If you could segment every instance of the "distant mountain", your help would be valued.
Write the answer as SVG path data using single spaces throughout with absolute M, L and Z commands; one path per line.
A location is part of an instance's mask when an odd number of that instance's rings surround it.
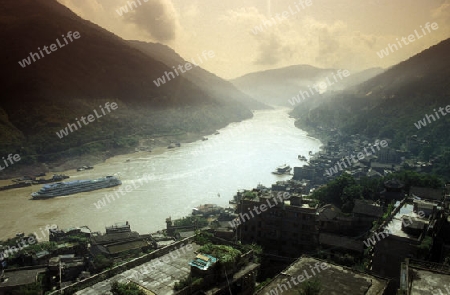
M 342 80 L 343 85 L 345 85 L 345 89 L 358 85 L 378 75 L 384 72 L 385 70 L 379 67 L 374 67 L 376 68 L 370 68 L 356 73 L 351 75 L 345 79 Z
M 450 48 L 450 39 L 447 39 L 412 57 L 394 66 L 382 73 L 357 86 L 353 87 L 351 91 L 343 91 L 330 97 L 319 105 L 310 106 L 302 105 L 297 106 L 292 113 L 298 120 L 297 125 L 306 127 L 338 128 L 339 132 L 350 135 L 358 133 L 373 138 L 391 138 L 393 147 L 401 147 L 405 142 L 406 138 L 416 134 L 429 143 L 416 152 L 422 155 L 427 161 L 431 150 L 434 155 L 444 152 L 450 144 L 450 138 L 448 132 L 450 121 L 450 115 L 442 115 L 439 109 L 450 105 Z M 425 121 L 426 125 L 417 127 L 419 121 Z M 430 116 L 430 120 L 426 119 L 426 115 L 433 115 L 436 121 Z M 440 112 L 436 116 L 435 111 Z
M 230 96 L 219 96 L 210 91 L 210 87 L 201 87 L 199 83 L 180 75 L 158 88 L 152 81 L 173 69 L 162 62 L 137 49 L 130 43 L 94 24 L 81 18 L 55 0 L 21 0 L 17 1 L 5 1 L 0 4 L 0 38 L 2 42 L 0 59 L 2 87 L 2 99 L 0 103 L 0 155 L 18 152 L 23 156 L 21 163 L 48 162 L 93 151 L 111 150 L 130 147 L 142 136 L 156 136 L 189 133 L 206 133 L 225 126 L 231 122 L 249 118 L 253 115 L 250 110 Z M 92 113 L 107 101 L 117 103 L 119 107 L 116 111 L 60 139 L 55 135 L 58 131 L 82 116 Z M 67 35 L 69 31 L 75 36 L 70 39 Z M 168 50 L 166 54 L 171 57 L 172 52 Z
M 424 93 L 437 95 L 439 97 L 445 99 L 442 95 L 448 94 L 450 90 L 448 84 L 450 77 L 449 73 L 450 57 L 448 53 L 450 48 L 450 39 L 447 39 L 412 57 L 392 67 L 384 73 L 373 78 L 362 84 L 358 87 L 360 94 L 364 94 L 371 98 L 386 99 L 396 97 L 415 97 L 418 102 L 425 102 L 422 96 Z M 401 100 L 405 98 L 397 98 L 394 100 Z
M 200 67 L 194 67 L 190 70 L 185 72 L 182 77 L 184 77 L 213 96 L 226 100 L 234 100 L 244 104 L 247 108 L 255 110 L 260 109 L 267 109 L 269 107 L 245 94 L 239 90 L 231 83 L 207 71 Z M 179 65 L 184 65 L 188 62 L 192 62 L 189 60 L 185 60 L 171 48 L 163 44 L 138 41 L 129 41 L 131 45 L 153 58 L 162 62 L 171 68 L 175 66 L 176 69 Z M 194 56 L 194 60 L 198 63 L 198 58 Z
M 358 73 L 348 73 L 345 78 L 343 75 L 339 76 L 337 69 L 322 69 L 307 65 L 294 65 L 288 67 L 252 73 L 230 80 L 237 88 L 258 100 L 270 105 L 288 106 L 293 107 L 292 98 L 298 95 L 300 91 L 310 91 L 311 97 L 317 98 L 322 96 L 323 93 L 341 90 L 360 83 L 382 72 L 380 68 L 371 69 Z M 326 84 L 326 86 L 318 87 L 321 82 Z

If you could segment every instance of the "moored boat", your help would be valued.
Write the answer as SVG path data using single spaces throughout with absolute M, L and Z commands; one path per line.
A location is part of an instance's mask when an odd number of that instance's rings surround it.
M 298 159 L 302 161 L 307 161 L 306 157 L 302 155 L 298 155 Z
M 215 204 L 204 204 L 192 209 L 192 215 L 202 215 L 205 217 L 212 215 L 218 214 L 222 212 L 223 210 L 223 208 Z
M 81 171 L 93 169 L 93 166 L 82 166 L 76 169 L 77 171 Z
M 281 175 L 284 174 L 290 174 L 290 172 L 292 169 L 289 165 L 285 164 L 283 165 L 282 165 L 278 167 L 277 168 L 274 172 L 271 173 Z

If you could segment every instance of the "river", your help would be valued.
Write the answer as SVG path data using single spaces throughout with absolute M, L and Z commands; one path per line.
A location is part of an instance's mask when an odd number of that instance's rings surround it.
M 307 136 L 306 132 L 294 127 L 294 119 L 289 117 L 287 109 L 255 111 L 253 119 L 237 123 L 233 123 L 220 130 L 220 134 L 207 136 L 208 140 L 184 144 L 178 148 L 165 150 L 159 153 L 143 152 L 113 157 L 89 170 L 78 172 L 71 170 L 63 173 L 70 176 L 69 180 L 98 178 L 107 175 L 119 175 L 123 184 L 118 187 L 43 200 L 31 200 L 30 194 L 41 186 L 0 191 L 0 214 L 1 218 L 0 239 L 4 239 L 14 236 L 17 232 L 38 233 L 47 226 L 55 224 L 64 229 L 84 225 L 88 226 L 91 230 L 105 232 L 104 227 L 122 221 L 129 221 L 133 230 L 143 234 L 154 232 L 165 227 L 165 219 L 170 216 L 174 219 L 189 215 L 194 207 L 207 203 L 213 203 L 228 208 L 228 202 L 238 189 L 251 189 L 259 183 L 269 186 L 279 180 L 288 180 L 291 176 L 280 176 L 270 173 L 278 166 L 286 163 L 292 167 L 305 165 L 296 158 L 300 154 L 308 157 L 308 151 L 317 152 L 321 145 L 321 141 Z M 124 191 L 127 184 L 133 188 L 117 199 L 99 208 L 94 204 L 120 187 Z

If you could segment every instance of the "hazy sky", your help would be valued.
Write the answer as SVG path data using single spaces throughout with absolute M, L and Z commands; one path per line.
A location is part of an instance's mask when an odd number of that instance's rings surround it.
M 389 67 L 445 39 L 450 37 L 450 0 L 310 0 L 310 5 L 303 0 L 134 0 L 139 7 L 121 15 L 116 11 L 132 0 L 58 0 L 83 18 L 87 19 L 124 38 L 163 43 L 171 47 L 187 60 L 194 58 L 205 50 L 213 50 L 216 56 L 203 63 L 202 67 L 226 79 L 237 77 L 246 73 L 298 64 L 307 64 L 323 68 L 341 68 L 356 71 L 376 66 Z M 422 37 L 409 43 L 382 58 L 378 57 L 377 52 L 400 39 L 414 33 L 415 29 Z M 272 27 L 262 27 L 264 31 L 254 34 L 252 30 L 256 26 L 263 25 L 264 20 L 269 21 L 273 16 Z M 438 29 L 424 34 L 420 26 L 424 27 L 427 22 L 438 24 Z

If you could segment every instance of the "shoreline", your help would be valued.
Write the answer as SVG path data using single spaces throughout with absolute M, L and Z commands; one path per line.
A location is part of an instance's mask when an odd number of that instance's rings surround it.
M 131 156 L 140 153 L 147 153 L 151 155 L 159 155 L 171 149 L 166 148 L 172 143 L 180 142 L 181 147 L 175 147 L 174 149 L 182 148 L 184 144 L 200 141 L 204 137 L 212 136 L 218 130 L 225 128 L 233 123 L 241 123 L 253 119 L 253 115 L 251 118 L 237 122 L 231 122 L 219 129 L 210 130 L 199 133 L 189 132 L 177 135 L 167 135 L 152 137 L 143 137 L 139 139 L 139 145 L 128 149 L 109 150 L 86 155 L 76 156 L 66 160 L 53 163 L 38 163 L 34 165 L 21 167 L 11 172 L 4 175 L 0 176 L 0 186 L 12 184 L 12 180 L 28 175 L 37 175 L 43 171 L 47 174 L 42 178 L 49 179 L 54 174 L 76 175 L 76 169 L 81 166 L 93 166 L 109 162 L 112 159 L 119 156 Z M 319 148 L 321 152 L 330 138 L 330 136 L 318 131 L 312 127 L 306 126 L 301 126 L 298 118 L 291 117 L 295 119 L 294 127 L 306 132 L 306 136 L 318 140 L 321 144 Z M 138 150 L 142 146 L 144 150 Z M 150 151 L 144 149 L 148 148 Z M 289 111 L 286 113 L 289 115 Z
M 298 123 L 296 122 L 299 122 L 299 119 L 294 117 L 295 121 L 294 126 L 299 129 L 305 131 L 308 137 L 318 140 L 321 144 L 319 148 L 321 150 L 317 153 L 319 153 L 324 150 L 328 142 L 331 138 L 332 137 L 322 132 L 320 132 L 313 128 L 308 126 L 302 126 Z
M 71 214 L 75 208 L 82 215 L 91 213 L 94 209 L 82 204 L 85 200 L 88 203 L 103 198 L 105 193 L 92 193 L 93 197 L 86 195 L 81 198 L 62 198 L 58 200 L 47 200 L 45 206 L 35 206 L 36 203 L 28 202 L 30 192 L 40 187 L 38 186 L 31 188 L 14 189 L 9 192 L 5 191 L 2 195 L 2 200 L 5 205 L 3 209 L 5 215 L 9 216 L 8 207 L 24 208 L 19 211 L 29 212 L 29 214 L 22 214 L 17 218 L 9 218 L 5 224 L 4 237 L 10 236 L 19 231 L 33 231 L 36 225 L 41 226 L 52 223 L 57 224 L 61 229 L 76 225 L 87 225 L 93 230 L 102 230 L 104 226 L 112 224 L 118 220 L 106 211 L 120 212 L 126 217 L 130 213 L 123 208 L 131 205 L 125 202 L 119 206 L 110 207 L 105 211 L 96 211 L 85 218 L 79 219 L 78 214 Z M 168 161 L 172 164 L 177 163 L 180 154 L 191 153 L 191 148 L 189 142 L 193 142 L 201 148 L 204 144 L 200 141 L 201 135 L 190 133 L 168 138 L 155 138 L 152 142 L 152 152 L 143 151 L 124 153 L 109 158 L 96 165 L 93 170 L 78 172 L 74 169 L 62 170 L 57 173 L 64 173 L 74 179 L 96 178 L 106 175 L 112 175 L 117 172 L 127 182 L 146 173 L 151 173 L 153 167 L 157 167 L 158 171 L 162 166 L 162 161 Z M 217 197 L 217 186 L 205 191 L 205 187 L 211 183 L 209 180 L 207 185 L 202 185 L 200 189 L 193 189 L 189 196 L 193 201 L 183 200 L 183 206 L 173 205 L 172 215 L 176 216 L 180 212 L 199 204 L 208 203 L 214 200 L 208 197 Z M 311 144 L 311 148 L 302 150 L 302 154 L 307 154 L 308 150 L 312 149 L 317 152 L 322 144 L 318 139 L 306 138 L 306 131 L 300 131 L 298 127 L 294 125 L 294 120 L 277 119 L 281 126 L 286 126 L 289 135 L 295 135 L 295 144 L 292 150 L 292 156 L 297 156 L 296 146 L 306 141 Z M 231 124 L 231 132 L 219 129 L 222 138 L 215 139 L 214 132 L 205 136 L 216 142 L 235 136 L 241 136 L 243 140 L 249 136 L 245 132 L 249 125 L 258 137 L 263 129 L 258 128 L 248 121 Z M 158 207 L 163 206 L 152 197 L 162 195 L 158 184 L 155 189 L 151 188 L 151 195 L 140 191 L 131 196 L 135 200 Z M 149 230 L 147 225 L 138 220 L 133 220 L 135 212 L 130 215 L 130 219 L 136 226 L 136 230 Z M 161 217 L 156 223 L 162 226 L 150 226 L 151 230 L 157 230 L 163 228 L 164 213 L 162 209 L 155 216 Z M 180 139 L 182 143 L 180 148 L 167 149 L 168 142 Z M 271 180 L 266 185 L 272 184 L 279 179 L 269 173 L 262 178 Z M 223 196 L 231 196 L 235 193 L 234 189 L 224 189 L 225 193 L 219 192 Z M 285 112 L 274 112 L 270 111 L 269 118 L 284 116 Z M 254 185 L 262 180 L 257 176 L 249 185 Z M 228 203 L 228 198 L 215 200 L 220 203 Z M 188 160 L 183 156 L 183 161 L 191 165 L 196 165 Z M 266 127 L 273 126 L 272 122 L 262 124 Z M 154 157 L 159 158 L 154 162 L 158 166 L 151 165 Z M 259 119 L 254 124 L 266 122 Z M 148 138 L 143 138 L 144 146 Z M 22 202 L 26 202 L 23 207 L 19 206 Z M 169 179 L 167 187 L 172 186 Z M 274 142 L 280 142 L 278 136 Z M 74 163 L 79 166 L 85 163 Z M 235 189 L 242 188 L 238 184 Z M 177 154 L 174 159 L 171 154 Z M 280 158 L 286 158 L 283 153 Z M 291 165 L 298 162 L 293 160 Z M 186 214 L 179 214 L 180 218 Z M 237 126 L 242 123 L 246 126 Z M 191 174 L 195 172 L 188 170 Z M 175 190 L 177 194 L 180 190 Z M 209 193 L 214 190 L 214 194 Z
M 155 137 L 143 137 L 139 139 L 139 145 L 128 149 L 109 150 L 95 153 L 72 157 L 63 161 L 59 161 L 52 163 L 37 163 L 33 165 L 25 166 L 9 171 L 4 171 L 3 175 L 0 176 L 0 186 L 8 185 L 14 183 L 11 181 L 24 176 L 36 176 L 40 173 L 44 172 L 47 174 L 42 178 L 49 179 L 54 174 L 67 174 L 67 172 L 74 171 L 81 166 L 93 166 L 107 162 L 108 160 L 117 156 L 132 155 L 138 153 L 148 153 L 154 155 L 159 155 L 170 149 L 166 148 L 172 143 L 179 142 L 182 146 L 177 148 L 182 148 L 183 144 L 185 144 L 200 141 L 203 137 L 213 135 L 215 131 L 207 131 L 200 133 L 189 132 L 177 135 L 167 135 Z M 143 147 L 150 150 L 149 151 L 143 150 L 137 150 L 141 147 Z M 246 120 L 238 122 L 239 123 L 243 122 Z M 227 126 L 232 123 L 231 121 Z M 227 127 L 225 126 L 219 129 Z

